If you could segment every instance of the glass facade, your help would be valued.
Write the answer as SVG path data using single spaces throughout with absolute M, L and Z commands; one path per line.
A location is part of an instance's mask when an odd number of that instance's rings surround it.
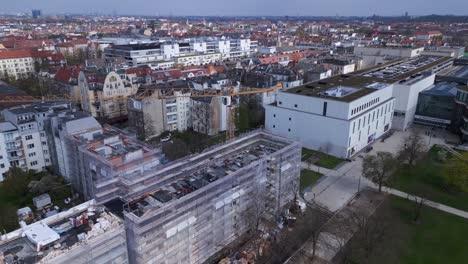
M 452 114 L 454 107 L 454 100 L 453 96 L 441 95 L 432 94 L 428 93 L 421 93 L 419 95 L 416 113 L 417 116 L 421 116 L 426 117 L 447 120 L 451 120 Z

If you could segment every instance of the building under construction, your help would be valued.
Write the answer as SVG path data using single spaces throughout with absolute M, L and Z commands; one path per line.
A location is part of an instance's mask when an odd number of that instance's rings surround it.
M 283 208 L 293 200 L 298 191 L 300 170 L 301 148 L 299 143 L 288 140 L 261 132 L 255 132 L 202 153 L 170 164 L 144 179 L 137 179 L 145 182 L 141 190 L 131 193 L 125 198 L 126 202 L 124 214 L 129 259 L 130 263 L 202 263 L 218 251 L 241 236 L 250 228 L 257 227 L 261 220 L 274 220 L 280 215 Z
M 277 221 L 283 211 L 294 199 L 298 192 L 301 155 L 301 144 L 259 130 L 206 150 L 202 153 L 147 170 L 143 169 L 146 157 L 149 161 L 153 160 L 154 153 L 113 131 L 108 130 L 94 135 L 93 140 L 107 134 L 103 139 L 89 141 L 80 147 L 76 156 L 87 154 L 89 158 L 80 158 L 83 167 L 89 162 L 102 161 L 102 165 L 96 164 L 96 173 L 89 172 L 89 191 L 103 203 L 93 199 L 86 203 L 29 225 L 23 223 L 21 228 L 8 234 L 0 236 L 0 259 L 7 263 L 157 263 L 165 264 L 178 263 L 202 263 L 251 229 L 259 228 L 260 223 Z M 103 177 L 106 168 L 113 168 L 106 171 L 114 173 L 112 177 Z M 125 158 L 128 162 L 113 162 L 113 158 Z M 138 149 L 138 159 L 129 158 Z M 119 164 L 128 170 L 119 170 Z M 107 194 L 115 199 L 109 200 Z M 113 164 L 117 166 L 103 166 Z

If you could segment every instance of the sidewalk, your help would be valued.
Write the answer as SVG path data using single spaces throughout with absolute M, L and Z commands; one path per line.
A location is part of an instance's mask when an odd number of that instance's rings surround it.
M 425 205 L 442 211 L 468 219 L 468 212 L 451 207 L 446 205 L 429 200 L 426 200 Z M 382 187 L 382 191 L 399 197 L 413 201 L 419 201 L 423 198 L 410 194 L 394 189 L 386 187 Z M 369 184 L 369 188 L 370 187 L 377 189 L 379 188 L 374 184 Z

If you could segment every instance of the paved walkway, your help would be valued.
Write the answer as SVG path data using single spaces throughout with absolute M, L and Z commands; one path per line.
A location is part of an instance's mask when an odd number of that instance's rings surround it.
M 425 200 L 425 205 L 442 211 L 468 219 L 468 212 L 451 207 L 446 205 L 429 200 Z M 382 190 L 383 191 L 390 194 L 413 201 L 420 201 L 424 198 L 410 194 L 394 189 L 386 187 L 383 187 Z M 369 188 L 370 187 L 377 189 L 379 188 L 374 184 L 369 184 Z
M 327 176 L 322 179 L 311 188 L 306 191 L 304 198 L 309 201 L 313 201 L 330 211 L 335 212 L 344 207 L 355 195 L 358 191 L 363 189 L 367 185 L 368 181 L 362 176 L 362 158 L 368 154 L 375 154 L 379 151 L 384 151 L 396 154 L 400 148 L 403 138 L 408 135 L 409 131 L 395 131 L 391 137 L 387 138 L 384 142 L 378 141 L 373 144 L 373 150 L 369 153 L 365 153 L 359 154 L 354 157 L 352 162 L 345 162 L 333 170 L 319 167 L 315 165 L 302 162 L 301 167 L 309 169 L 323 174 Z M 433 130 L 431 137 L 423 133 L 423 136 L 429 147 L 435 144 L 445 145 L 445 140 L 453 140 L 451 135 L 442 130 Z M 429 128 L 422 128 L 424 133 Z

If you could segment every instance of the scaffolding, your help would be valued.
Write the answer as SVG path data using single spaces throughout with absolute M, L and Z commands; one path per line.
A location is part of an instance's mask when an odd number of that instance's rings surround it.
M 124 214 L 130 263 L 202 263 L 217 252 L 237 239 L 253 226 L 251 221 L 256 221 L 259 216 L 275 220 L 289 202 L 293 200 L 298 191 L 300 169 L 301 147 L 299 143 L 267 134 L 261 131 L 256 132 L 235 140 L 194 157 L 179 161 L 166 171 L 157 172 L 145 180 L 148 186 L 128 196 Z M 252 211 L 251 208 L 255 208 L 261 212 Z

